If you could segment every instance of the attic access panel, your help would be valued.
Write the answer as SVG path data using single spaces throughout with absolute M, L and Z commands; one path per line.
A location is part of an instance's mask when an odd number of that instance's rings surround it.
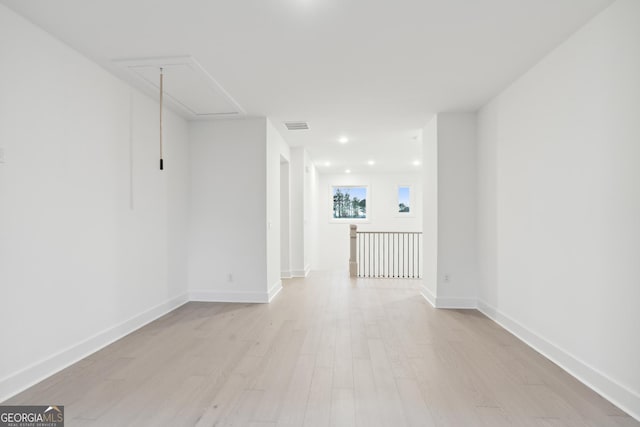
M 171 58 L 156 58 L 121 60 L 115 62 L 125 69 L 134 82 L 147 93 L 154 95 L 159 92 L 159 80 L 160 68 L 163 68 L 164 80 L 164 95 L 168 105 L 172 106 L 192 118 L 223 117 L 244 115 L 245 111 L 193 57 L 173 57 Z

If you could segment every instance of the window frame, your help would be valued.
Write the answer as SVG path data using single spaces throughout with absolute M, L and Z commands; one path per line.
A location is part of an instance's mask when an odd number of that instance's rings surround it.
M 415 196 L 414 189 L 413 185 L 409 184 L 397 184 L 395 188 L 395 198 L 394 211 L 396 217 L 404 217 L 406 218 L 415 217 Z M 399 193 L 401 188 L 409 188 L 409 212 L 399 212 L 400 197 Z
M 371 188 L 369 184 L 330 184 L 328 189 L 329 211 L 329 223 L 371 223 Z M 336 188 L 364 188 L 366 192 L 366 218 L 334 218 L 334 192 Z

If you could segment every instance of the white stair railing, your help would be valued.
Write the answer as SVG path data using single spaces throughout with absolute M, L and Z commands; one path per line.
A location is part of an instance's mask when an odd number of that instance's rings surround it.
M 422 248 L 422 232 L 393 232 L 371 231 L 357 231 L 357 225 L 350 225 L 350 258 L 349 262 L 350 276 L 355 277 L 390 278 L 404 278 L 413 279 L 422 277 L 422 262 L 421 258 Z

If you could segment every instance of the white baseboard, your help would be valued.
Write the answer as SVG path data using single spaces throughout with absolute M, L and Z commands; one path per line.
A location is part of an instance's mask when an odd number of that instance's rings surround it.
M 219 302 L 242 303 L 269 303 L 269 292 L 228 291 L 207 290 L 194 290 L 189 292 L 189 301 L 208 302 Z
M 292 277 L 303 278 L 303 277 L 307 277 L 310 272 L 310 267 L 308 266 L 303 270 L 292 270 L 291 273 Z
M 445 297 L 436 297 L 436 308 L 449 309 L 477 309 L 477 300 L 474 298 Z
M 291 271 L 281 271 L 281 279 L 289 279 L 293 277 Z
M 173 298 L 127 320 L 96 334 L 45 359 L 35 363 L 14 374 L 0 380 L 0 402 L 4 401 L 78 361 L 99 350 L 188 302 L 187 294 L 184 294 Z
M 282 281 L 278 280 L 275 284 L 270 287 L 268 294 L 268 302 L 271 302 L 275 297 L 282 289 Z
M 273 283 L 269 288 L 267 292 L 243 291 L 215 290 L 193 290 L 189 291 L 189 301 L 206 302 L 246 303 L 270 303 L 276 295 L 282 290 L 282 278 Z
M 427 287 L 423 285 L 420 289 L 420 292 L 423 297 L 430 303 L 432 307 L 436 308 L 436 298 L 433 294 Z
M 566 351 L 533 332 L 512 318 L 480 300 L 478 304 L 478 310 L 507 330 L 531 347 L 555 363 L 570 374 L 636 419 L 640 421 L 640 394 L 619 383 L 600 371 L 575 357 Z
M 435 308 L 444 309 L 477 309 L 477 303 L 476 299 L 472 298 L 444 297 L 436 297 L 427 287 L 423 285 L 420 290 L 421 295 Z

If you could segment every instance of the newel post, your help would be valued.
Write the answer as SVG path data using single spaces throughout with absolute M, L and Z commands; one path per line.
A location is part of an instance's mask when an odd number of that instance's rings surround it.
M 350 227 L 350 248 L 349 267 L 350 277 L 357 277 L 357 268 L 358 270 L 357 261 L 356 247 L 357 241 L 357 225 L 351 224 Z

